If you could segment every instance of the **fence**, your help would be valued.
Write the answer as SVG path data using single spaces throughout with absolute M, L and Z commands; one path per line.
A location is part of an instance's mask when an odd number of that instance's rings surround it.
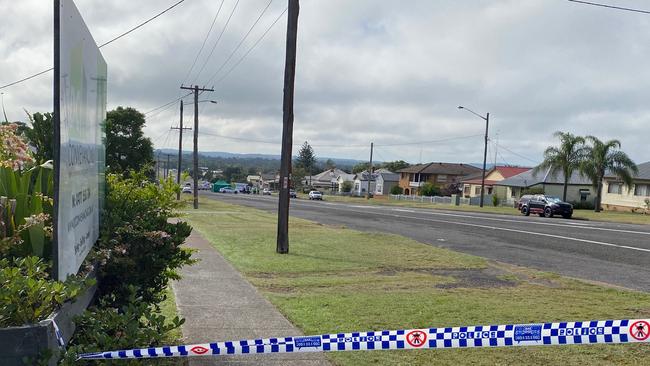
M 389 200 L 407 201 L 436 204 L 443 204 L 452 205 L 452 197 L 430 196 L 402 195 L 391 195 L 389 195 Z M 459 205 L 473 205 L 477 206 L 480 205 L 480 197 L 473 197 L 471 198 L 459 197 Z M 515 207 L 516 201 L 512 199 L 499 199 L 497 206 L 504 207 Z M 484 206 L 493 206 L 492 196 L 487 194 L 484 198 Z

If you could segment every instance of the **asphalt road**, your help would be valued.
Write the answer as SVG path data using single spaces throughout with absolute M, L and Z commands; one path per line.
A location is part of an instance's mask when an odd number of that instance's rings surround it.
M 425 243 L 506 263 L 558 273 L 567 276 L 650 292 L 650 225 L 636 225 L 537 217 L 511 216 L 453 211 L 431 210 L 390 206 L 374 206 L 301 199 L 291 199 L 290 215 L 326 224 L 341 225 L 358 230 L 399 234 Z M 273 212 L 277 210 L 277 196 L 266 196 L 205 193 L 207 197 Z

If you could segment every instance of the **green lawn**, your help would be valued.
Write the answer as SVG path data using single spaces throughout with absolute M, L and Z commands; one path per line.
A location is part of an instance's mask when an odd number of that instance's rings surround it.
M 325 195 L 324 200 L 335 202 L 344 202 L 358 204 L 385 205 L 433 209 L 490 213 L 508 215 L 522 215 L 519 211 L 511 207 L 493 207 L 489 201 L 483 208 L 477 206 L 470 206 L 466 205 L 458 206 L 407 201 L 400 201 L 385 199 L 372 199 L 368 200 L 360 197 L 352 197 Z M 574 210 L 574 218 L 579 220 L 600 221 L 623 223 L 640 224 L 650 225 L 650 215 L 645 215 L 641 213 L 606 211 L 597 213 L 592 210 Z
M 203 199 L 200 213 L 189 213 L 184 217 L 202 234 L 293 323 L 307 334 L 427 327 L 645 317 L 650 316 L 650 294 L 597 286 L 547 273 L 490 262 L 480 258 L 430 246 L 399 236 L 374 233 L 364 233 L 343 228 L 326 226 L 298 219 L 290 219 L 290 255 L 275 254 L 276 217 L 262 211 Z M 615 364 L 640 364 L 650 356 L 650 346 L 638 345 L 584 346 L 446 350 L 346 352 L 327 354 L 336 365 L 372 365 L 487 364 L 523 364 L 528 365 L 557 364 L 582 365 Z M 225 212 L 217 216 L 205 212 L 210 210 Z

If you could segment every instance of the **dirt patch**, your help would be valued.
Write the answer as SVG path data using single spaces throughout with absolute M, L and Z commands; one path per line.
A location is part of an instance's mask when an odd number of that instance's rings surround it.
M 517 285 L 518 281 L 502 278 L 505 273 L 497 270 L 494 268 L 489 268 L 485 269 L 475 269 L 453 270 L 434 270 L 429 273 L 439 276 L 448 276 L 453 278 L 457 281 L 449 283 L 439 284 L 434 287 L 443 289 L 460 288 L 488 288 L 513 287 Z

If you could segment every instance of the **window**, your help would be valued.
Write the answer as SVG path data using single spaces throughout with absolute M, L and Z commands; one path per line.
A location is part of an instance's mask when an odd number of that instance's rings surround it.
M 480 195 L 481 191 L 481 187 L 480 186 L 476 186 L 478 187 L 475 187 L 475 191 L 474 194 L 476 195 Z
M 635 190 L 634 192 L 635 196 L 650 196 L 650 184 L 636 184 L 635 186 Z
M 464 194 L 469 195 L 471 192 L 471 187 L 470 185 L 466 185 L 465 187 L 464 185 Z
M 376 192 L 383 192 L 383 185 L 381 184 L 377 184 L 376 188 Z
M 446 182 L 447 180 L 447 175 L 438 175 L 437 178 L 437 182 Z
M 617 194 L 622 194 L 622 183 L 618 183 L 610 182 L 608 185 L 608 193 Z
M 488 187 L 487 190 L 487 194 L 490 195 L 493 193 L 493 189 L 492 187 Z

